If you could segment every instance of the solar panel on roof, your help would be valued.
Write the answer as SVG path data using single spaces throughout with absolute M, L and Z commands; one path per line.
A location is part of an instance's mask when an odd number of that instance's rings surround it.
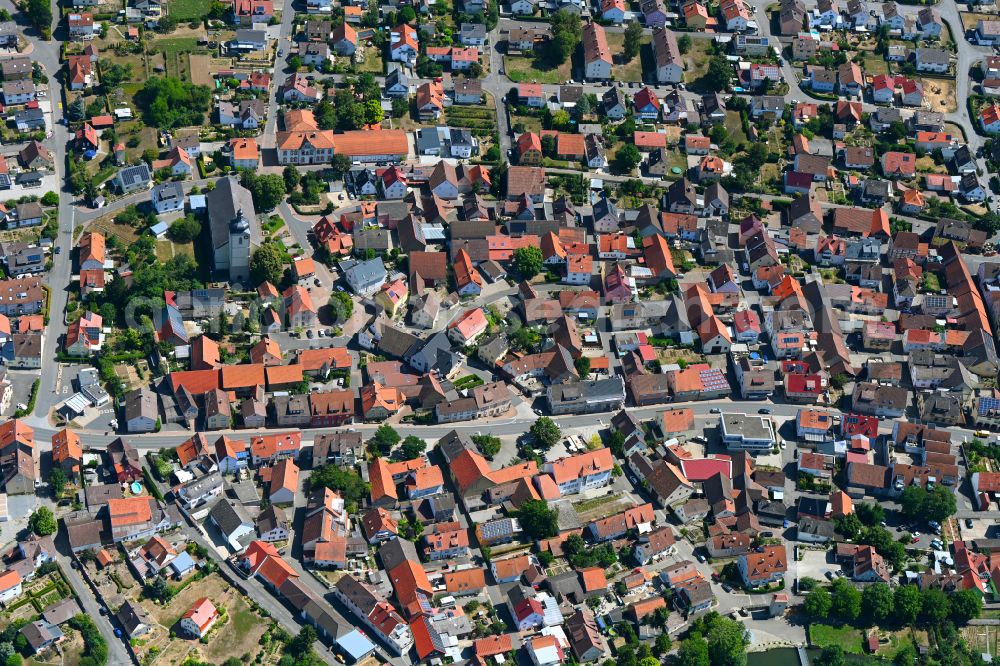
M 987 397 L 979 399 L 978 414 L 984 414 L 995 410 L 1000 409 L 1000 399 L 994 398 Z

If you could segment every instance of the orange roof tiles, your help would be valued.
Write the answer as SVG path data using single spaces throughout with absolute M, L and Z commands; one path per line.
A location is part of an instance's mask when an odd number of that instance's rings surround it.
M 270 365 L 265 367 L 265 374 L 268 387 L 297 384 L 303 381 L 304 377 L 303 373 L 304 369 L 302 365 L 293 364 L 287 365 Z
M 150 521 L 152 519 L 151 498 L 146 496 L 138 497 L 110 499 L 108 503 L 108 510 L 112 526 L 128 526 Z
M 444 579 L 446 590 L 451 594 L 463 594 L 482 589 L 486 586 L 485 573 L 483 569 L 477 568 L 445 572 Z
M 599 567 L 590 567 L 579 570 L 580 575 L 585 592 L 589 593 L 594 591 L 607 589 L 608 582 L 603 569 Z
M 80 444 L 80 438 L 74 431 L 64 428 L 52 436 L 52 458 L 54 463 L 60 463 L 66 460 L 74 460 L 78 461 L 82 460 L 82 448 Z
M 220 371 L 222 385 L 221 388 L 228 390 L 243 388 L 247 388 L 265 385 L 265 366 L 262 364 L 244 364 L 240 365 L 231 365 L 223 366 Z

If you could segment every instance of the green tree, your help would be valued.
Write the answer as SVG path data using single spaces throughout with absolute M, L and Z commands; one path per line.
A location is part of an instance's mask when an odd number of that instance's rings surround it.
M 582 27 L 580 15 L 566 10 L 559 10 L 552 15 L 550 20 L 552 39 L 550 43 L 552 58 L 558 63 L 562 63 L 568 60 L 582 40 Z
M 660 661 L 656 656 L 652 656 L 642 658 L 639 662 L 639 666 L 661 666 Z
M 310 488 L 320 488 L 325 487 L 339 492 L 349 506 L 352 502 L 356 507 L 359 502 L 368 496 L 369 487 L 354 469 L 344 469 L 334 464 L 321 466 L 313 471 L 309 478 Z M 313 461 L 314 466 L 324 461 Z
M 48 191 L 40 198 L 40 203 L 45 206 L 56 206 L 59 202 L 59 198 L 57 193 L 52 191 Z
M 250 264 L 251 279 L 258 285 L 266 281 L 270 282 L 275 285 L 279 284 L 282 280 L 284 269 L 282 252 L 275 243 L 264 243 L 257 248 L 251 257 Z
M 947 618 L 950 610 L 949 598 L 942 590 L 930 588 L 921 592 L 921 603 L 920 620 L 928 626 L 936 627 Z
M 44 39 L 49 39 L 51 32 L 51 27 L 53 16 L 50 4 L 48 0 L 27 0 L 24 9 L 26 15 L 33 26 L 41 32 Z
M 85 114 L 85 105 L 83 96 L 78 96 L 67 108 L 67 116 L 70 121 L 79 121 L 83 119 Z
M 914 585 L 904 585 L 895 589 L 894 594 L 894 614 L 896 619 L 904 626 L 911 625 L 915 622 L 921 610 L 922 602 L 920 590 Z
M 954 593 L 950 597 L 950 616 L 953 622 L 958 625 L 965 625 L 971 620 L 979 617 L 982 612 L 983 606 L 983 600 L 979 593 L 971 589 L 964 589 Z
M 314 115 L 316 119 L 319 129 L 328 130 L 334 129 L 337 121 L 337 115 L 330 101 L 327 97 L 322 97 L 314 109 Z
M 353 298 L 345 292 L 335 291 L 331 295 L 329 302 L 334 315 L 334 319 L 336 323 L 342 323 L 347 321 L 353 315 L 354 303 Z
M 872 502 L 860 502 L 855 505 L 855 513 L 863 524 L 867 526 L 871 526 L 878 525 L 885 520 L 885 512 L 883 508 L 880 504 Z
M 533 245 L 516 248 L 513 255 L 513 262 L 515 270 L 525 279 L 530 279 L 542 271 L 543 265 L 543 256 L 540 248 Z
M 412 24 L 416 21 L 416 13 L 412 6 L 406 5 L 399 11 L 398 19 L 401 23 Z
M 402 442 L 400 449 L 400 454 L 403 460 L 411 460 L 419 456 L 425 451 L 427 446 L 426 442 L 422 439 L 413 435 L 408 435 Z
M 67 480 L 66 474 L 61 467 L 53 467 L 50 472 L 48 481 L 53 495 L 55 497 L 59 497 L 64 491 Z
M 624 32 L 624 39 L 623 54 L 627 61 L 631 61 L 639 54 L 643 32 L 642 26 L 637 22 L 633 20 L 628 23 Z
M 189 214 L 184 217 L 174 221 L 170 226 L 169 233 L 171 239 L 180 243 L 187 243 L 193 241 L 200 235 L 202 227 L 201 221 L 195 215 Z
M 709 656 L 707 643 L 700 634 L 695 633 L 684 640 L 681 644 L 678 651 L 678 662 L 679 666 L 712 666 Z
M 709 61 L 709 65 L 706 73 L 702 79 L 704 85 L 709 88 L 721 92 L 728 91 L 733 69 L 724 56 L 712 56 Z
M 894 605 L 894 599 L 892 590 L 887 584 L 880 582 L 866 586 L 863 590 L 861 601 L 864 616 L 869 624 L 876 625 L 884 622 L 893 615 Z
M 849 539 L 856 539 L 862 530 L 863 526 L 860 520 L 856 514 L 853 513 L 837 518 L 834 523 L 837 531 Z
M 285 654 L 289 654 L 295 657 L 300 658 L 310 653 L 313 649 L 313 645 L 318 638 L 315 628 L 308 624 L 303 624 L 298 634 L 286 645 Z
M 57 523 L 52 511 L 47 506 L 41 506 L 30 515 L 28 524 L 29 528 L 33 532 L 39 536 L 48 536 L 54 534 L 57 530 Z
M 661 632 L 655 640 L 653 648 L 654 654 L 661 657 L 669 652 L 672 646 L 672 642 L 669 635 L 666 631 Z
M 343 179 L 343 176 L 351 169 L 352 165 L 351 159 L 347 156 L 342 154 L 335 154 L 333 158 L 330 169 L 331 169 L 332 175 L 338 179 Z
M 900 496 L 899 501 L 903 515 L 910 520 L 916 519 L 920 517 L 922 513 L 926 492 L 923 488 L 911 485 L 906 487 Z
M 838 645 L 829 645 L 824 648 L 819 656 L 815 659 L 814 663 L 818 666 L 846 666 L 846 660 L 843 648 Z
M 382 455 L 388 455 L 395 446 L 400 442 L 401 438 L 398 432 L 391 426 L 387 424 L 382 424 L 375 432 L 373 436 L 369 441 L 369 445 Z
M 538 540 L 557 536 L 559 532 L 556 510 L 550 509 L 547 502 L 542 500 L 526 500 L 515 513 L 524 532 L 533 539 Z
M 151 600 L 165 602 L 172 598 L 174 591 L 169 585 L 165 577 L 161 575 L 146 580 L 143 590 L 144 595 Z
M 710 630 L 707 634 L 707 638 L 710 661 L 713 666 L 746 666 L 747 659 L 746 650 L 748 642 L 746 631 L 742 624 L 731 619 L 715 613 L 712 617 L 707 616 L 706 625 Z
M 384 112 L 382 108 L 381 103 L 378 99 L 373 99 L 366 102 L 364 108 L 364 113 L 365 123 L 369 125 L 377 125 L 381 123 L 384 117 Z
M 252 171 L 243 171 L 241 175 L 241 184 L 249 190 L 254 201 L 254 205 L 258 212 L 272 210 L 278 206 L 286 195 L 285 180 L 281 175 L 275 174 L 260 175 Z
M 638 148 L 633 144 L 625 144 L 616 151 L 615 156 L 615 171 L 619 174 L 631 174 L 641 161 L 641 154 Z
M 574 360 L 574 366 L 581 379 L 586 378 L 590 372 L 591 363 L 589 358 L 585 356 L 581 356 Z
M 927 492 L 923 505 L 923 515 L 927 519 L 936 521 L 940 523 L 944 521 L 955 513 L 957 509 L 955 496 L 953 491 L 944 485 L 936 485 L 931 491 Z
M 472 440 L 476 445 L 484 456 L 491 458 L 499 453 L 502 447 L 502 443 L 499 437 L 488 435 L 477 434 L 472 436 Z
M 861 593 L 846 578 L 837 578 L 831 585 L 831 613 L 849 622 L 856 620 L 861 612 Z
M 189 125 L 202 126 L 205 121 L 205 113 L 209 108 L 212 92 L 208 86 L 197 86 L 174 77 L 150 77 L 135 96 L 136 104 L 143 110 L 147 126 L 163 128 L 180 127 Z
M 808 616 L 814 619 L 819 619 L 828 617 L 832 606 L 832 601 L 830 593 L 824 587 L 815 587 L 806 597 L 803 606 Z
M 105 90 L 113 90 L 132 77 L 132 66 L 129 64 L 124 64 L 114 63 L 103 59 L 100 64 L 101 66 L 101 82 Z
M 533 439 L 534 447 L 544 450 L 548 450 L 558 442 L 561 436 L 561 431 L 559 427 L 551 418 L 543 416 L 537 419 L 531 426 L 529 431 Z
M 679 37 L 677 41 L 678 45 L 678 50 L 682 55 L 688 53 L 692 44 L 691 39 L 689 35 L 685 33 Z
M 294 165 L 286 165 L 282 173 L 282 176 L 284 183 L 286 193 L 290 194 L 296 190 L 301 179 L 300 175 L 297 169 Z

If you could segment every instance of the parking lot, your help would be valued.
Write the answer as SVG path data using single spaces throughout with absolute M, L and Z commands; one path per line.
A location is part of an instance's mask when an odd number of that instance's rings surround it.
M 799 579 L 806 578 L 811 578 L 821 581 L 829 580 L 827 573 L 834 575 L 842 568 L 837 563 L 830 561 L 829 549 L 817 550 L 807 548 L 800 546 L 800 553 L 803 557 L 797 564 Z

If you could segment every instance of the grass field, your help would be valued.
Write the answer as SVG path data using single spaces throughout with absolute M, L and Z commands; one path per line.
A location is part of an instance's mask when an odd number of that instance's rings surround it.
M 534 58 L 518 57 L 505 57 L 505 71 L 512 82 L 536 82 L 546 84 L 561 84 L 572 78 L 572 64 L 571 59 L 554 67 L 539 57 Z
M 227 657 L 233 655 L 252 654 L 256 651 L 259 640 L 268 625 L 260 617 L 249 608 L 242 596 L 235 594 L 227 605 L 229 616 L 227 623 L 218 632 L 208 646 L 199 648 L 205 655 L 211 663 L 221 663 Z
M 879 56 L 873 53 L 867 53 L 866 51 L 862 67 L 865 74 L 873 75 L 888 74 L 889 72 L 889 63 Z
M 739 112 L 734 110 L 727 110 L 724 124 L 730 135 L 736 141 L 745 142 L 749 139 L 743 129 L 741 117 Z
M 608 33 L 607 34 L 608 45 L 613 57 L 612 77 L 620 81 L 642 81 L 643 77 L 642 56 L 638 55 L 630 61 L 626 61 L 622 55 L 624 47 L 624 33 Z M 642 46 L 651 43 L 651 36 L 644 35 L 642 39 Z
M 684 80 L 687 81 L 689 86 L 705 75 L 708 69 L 709 61 L 712 50 L 712 44 L 711 40 L 703 39 L 692 39 L 690 47 L 687 53 L 683 56 L 686 64 L 686 68 Z
M 382 57 L 378 49 L 369 47 L 365 49 L 365 61 L 357 65 L 358 73 L 369 72 L 379 75 L 384 74 L 384 66 Z
M 202 19 L 208 12 L 210 3 L 200 0 L 170 0 L 168 8 L 169 15 L 175 18 L 179 21 L 188 21 Z
M 96 220 L 89 225 L 89 230 L 99 232 L 106 236 L 110 235 L 114 235 L 126 245 L 131 245 L 137 240 L 138 236 L 135 229 L 130 226 L 122 224 L 115 224 L 113 220 L 114 214 L 102 217 Z
M 810 642 L 816 647 L 821 648 L 832 645 L 839 645 L 846 653 L 861 654 L 863 650 L 862 639 L 862 634 L 860 630 L 848 626 L 840 627 L 835 627 L 823 624 L 812 624 L 809 628 L 809 634 Z
M 532 116 L 522 116 L 514 114 L 516 115 L 512 115 L 512 125 L 523 124 L 525 132 L 533 132 L 537 133 L 541 131 L 542 127 L 541 121 L 539 118 Z
M 168 240 L 161 240 L 157 242 L 156 252 L 157 257 L 161 262 L 165 262 L 180 254 L 187 254 L 193 258 L 195 257 L 193 242 L 185 243 L 178 243 Z
M 174 38 L 154 42 L 154 47 L 162 53 L 164 60 L 164 66 L 168 75 L 186 80 L 190 80 L 191 65 L 187 54 L 198 50 L 197 40 L 193 38 Z

